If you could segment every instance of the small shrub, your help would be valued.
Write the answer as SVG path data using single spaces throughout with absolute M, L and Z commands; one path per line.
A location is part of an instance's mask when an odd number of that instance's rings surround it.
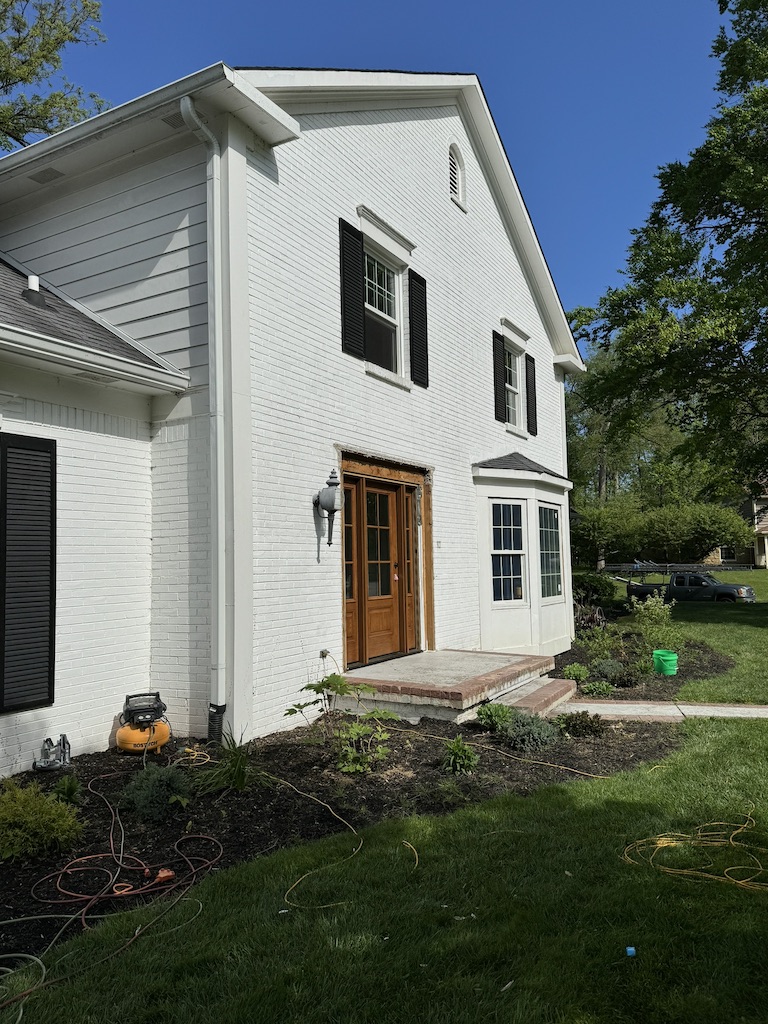
M 124 789 L 122 798 L 126 807 L 133 809 L 142 820 L 159 823 L 166 820 L 175 802 L 185 807 L 192 797 L 192 786 L 186 774 L 178 767 L 162 767 L 148 762 L 145 768 L 137 773 Z
M 489 731 L 493 733 L 502 731 L 505 724 L 511 720 L 515 713 L 512 708 L 504 704 L 489 702 L 478 707 L 477 712 L 477 718 L 479 723 Z
M 672 612 L 675 602 L 666 603 L 661 595 L 653 595 L 641 602 L 636 597 L 631 597 L 629 607 L 637 627 L 648 649 L 662 649 L 679 651 L 684 643 L 684 636 L 681 630 L 672 620 Z
M 77 808 L 46 796 L 35 782 L 23 788 L 9 779 L 0 783 L 0 860 L 20 860 L 42 856 L 52 852 L 70 849 L 81 835 L 83 826 L 77 817 Z
M 589 675 L 589 669 L 585 665 L 578 663 L 574 663 L 565 667 L 562 673 L 562 677 L 579 683 L 585 681 Z
M 443 769 L 453 775 L 470 775 L 479 763 L 479 756 L 458 734 L 453 741 L 445 740 L 445 754 L 443 762 Z
M 515 712 L 513 719 L 506 724 L 502 733 L 504 743 L 513 750 L 525 753 L 532 753 L 542 749 L 554 741 L 558 733 L 557 727 L 551 722 L 536 715 L 532 715 L 522 712 Z
M 311 724 L 305 712 L 312 708 L 318 708 L 322 711 L 321 726 L 325 734 L 326 741 L 331 742 L 335 737 L 335 726 L 340 698 L 354 697 L 360 705 L 362 695 L 370 695 L 376 692 L 369 684 L 351 683 L 343 676 L 337 673 L 332 673 L 317 682 L 305 685 L 301 690 L 316 694 L 314 699 L 292 705 L 284 712 L 284 716 L 294 716 L 300 713 L 307 723 Z
M 553 721 L 563 734 L 572 737 L 601 736 L 606 732 L 607 725 L 598 714 L 591 715 L 585 711 L 559 714 Z
M 611 626 L 595 627 L 579 632 L 577 636 L 576 644 L 590 659 L 605 658 L 613 657 L 622 650 L 622 642 L 621 635 Z
M 625 666 L 620 662 L 615 659 L 597 659 L 591 664 L 589 673 L 595 680 L 602 680 L 612 684 L 616 685 L 615 681 L 625 673 Z
M 52 789 L 51 796 L 63 803 L 78 806 L 83 804 L 84 800 L 82 789 L 82 785 L 75 775 L 67 773 L 58 780 Z
M 615 599 L 615 588 L 613 580 L 609 577 L 598 573 L 580 573 L 573 576 L 573 590 L 574 600 L 581 604 L 590 605 L 604 605 L 611 602 Z
M 580 690 L 584 695 L 594 697 L 608 697 L 613 694 L 614 688 L 611 684 L 604 681 L 596 681 L 586 683 L 580 686 Z

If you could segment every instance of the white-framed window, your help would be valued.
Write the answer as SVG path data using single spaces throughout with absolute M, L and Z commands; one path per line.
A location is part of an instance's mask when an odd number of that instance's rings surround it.
M 506 413 L 506 422 L 514 427 L 521 427 L 522 421 L 522 391 L 521 368 L 521 351 L 505 339 L 504 348 L 504 370 Z
M 452 144 L 449 148 L 449 186 L 450 196 L 453 201 L 463 209 L 466 209 L 465 180 L 465 173 L 464 162 L 459 148 L 456 144 Z
M 525 564 L 523 510 L 522 503 L 505 501 L 491 501 L 491 528 L 492 532 L 491 555 L 491 569 L 493 598 L 493 602 L 523 601 L 525 597 Z
M 400 272 L 391 264 L 386 262 L 378 252 L 373 252 L 366 248 L 364 255 L 365 314 L 366 360 L 394 373 L 400 372 L 401 300 Z
M 556 597 L 562 595 L 562 566 L 559 509 L 555 507 L 546 505 L 539 505 L 539 523 L 541 578 L 541 594 L 542 598 Z

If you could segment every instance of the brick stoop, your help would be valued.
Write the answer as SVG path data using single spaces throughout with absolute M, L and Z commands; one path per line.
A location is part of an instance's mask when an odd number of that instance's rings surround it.
M 362 704 L 392 711 L 408 721 L 417 722 L 424 716 L 460 722 L 475 718 L 478 705 L 491 700 L 502 700 L 506 703 L 512 703 L 515 696 L 527 696 L 542 686 L 541 676 L 555 667 L 553 657 L 531 656 L 518 656 L 512 664 L 457 681 L 445 682 L 432 678 L 429 682 L 412 679 L 398 681 L 374 678 L 375 667 L 369 666 L 366 676 L 350 673 L 355 682 L 371 686 L 375 691 Z M 572 695 L 572 690 L 557 699 L 563 700 Z M 359 709 L 350 703 L 345 709 L 354 711 Z M 546 689 L 551 679 L 544 684 Z
M 563 679 L 543 678 L 509 694 L 507 698 L 501 698 L 499 702 L 507 704 L 517 709 L 528 713 L 545 716 L 574 695 L 577 688 L 574 681 Z

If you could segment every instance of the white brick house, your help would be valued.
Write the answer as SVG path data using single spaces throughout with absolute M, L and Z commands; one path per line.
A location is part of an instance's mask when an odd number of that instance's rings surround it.
M 44 439 L 56 493 L 32 503 L 54 527 L 31 555 L 10 527 L 29 510 L 26 489 L 5 489 L 0 552 L 0 774 L 28 767 L 43 737 L 67 732 L 75 752 L 106 746 L 126 693 L 160 690 L 176 733 L 205 736 L 211 703 L 237 737 L 261 735 L 284 726 L 283 713 L 305 683 L 318 677 L 321 648 L 345 668 L 420 650 L 455 648 L 553 654 L 569 647 L 572 628 L 563 381 L 582 365 L 535 235 L 475 76 L 239 69 L 216 65 L 0 160 L 0 244 L 9 292 L 0 296 L 0 481 L 15 453 Z M 86 326 L 80 345 L 19 303 L 25 274 L 39 275 L 50 308 L 61 311 L 65 298 Z M 15 566 L 47 559 L 52 566 L 35 628 L 21 612 L 26 587 L 3 587 Z M 328 522 L 312 506 L 332 468 L 339 474 L 346 500 L 327 545 Z

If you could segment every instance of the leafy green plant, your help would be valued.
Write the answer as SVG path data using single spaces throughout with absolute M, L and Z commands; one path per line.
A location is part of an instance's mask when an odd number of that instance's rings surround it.
M 524 753 L 532 753 L 544 748 L 556 739 L 558 734 L 558 729 L 553 723 L 537 715 L 533 715 L 520 711 L 516 711 L 513 718 L 505 725 L 502 734 L 505 745 L 516 751 Z
M 607 726 L 599 714 L 590 715 L 587 711 L 561 713 L 552 720 L 564 735 L 572 737 L 602 736 L 606 732 Z
M 477 717 L 478 722 L 491 732 L 498 732 L 502 730 L 506 723 L 510 721 L 515 712 L 510 706 L 498 703 L 491 702 L 478 706 Z
M 35 781 L 23 788 L 9 778 L 0 783 L 0 860 L 20 860 L 38 857 L 52 852 L 70 849 L 82 834 L 83 824 L 79 821 L 77 808 L 45 795 Z
M 479 763 L 479 755 L 465 742 L 461 736 L 457 735 L 454 740 L 445 740 L 445 753 L 442 766 L 445 771 L 453 775 L 468 775 L 472 773 Z
M 615 596 L 615 588 L 613 580 L 608 576 L 592 572 L 573 574 L 573 592 L 574 600 L 581 604 L 590 605 L 604 605 L 613 601 Z
M 174 803 L 186 806 L 192 796 L 192 785 L 186 774 L 178 767 L 170 766 L 164 767 L 149 763 L 142 770 L 137 772 L 123 791 L 122 801 L 126 807 L 135 811 L 142 820 L 160 823 L 168 817 Z
M 613 694 L 614 688 L 611 684 L 604 681 L 594 681 L 580 685 L 580 690 L 584 695 L 594 697 L 608 697 Z
M 317 708 L 324 714 L 320 721 L 327 740 L 333 740 L 336 729 L 334 718 L 338 710 L 340 698 L 352 697 L 360 704 L 362 696 L 375 693 L 374 688 L 367 684 L 351 683 L 343 676 L 337 673 L 333 673 L 314 683 L 306 684 L 301 690 L 316 694 L 313 699 L 295 704 L 286 709 L 284 716 L 288 717 L 300 714 L 308 724 L 312 724 L 306 713 L 309 709 Z
M 622 649 L 622 638 L 612 626 L 600 626 L 581 631 L 577 634 L 576 645 L 591 659 L 613 657 Z
M 679 651 L 684 643 L 684 632 L 672 621 L 672 611 L 675 604 L 674 600 L 666 603 L 661 595 L 652 595 L 640 602 L 635 596 L 630 599 L 629 608 L 633 616 L 634 623 L 649 650 L 660 649 Z
M 579 683 L 585 681 L 589 676 L 589 669 L 585 665 L 578 663 L 572 663 L 564 668 L 562 672 L 562 678 L 568 679 Z
M 384 742 L 390 738 L 390 734 L 381 723 L 386 720 L 397 720 L 398 716 L 392 712 L 375 709 L 358 718 L 342 723 L 337 730 L 335 741 L 337 745 L 337 766 L 340 771 L 347 773 L 363 773 L 371 771 L 374 765 L 385 758 L 390 751 Z
M 68 773 L 59 778 L 51 791 L 51 796 L 63 803 L 78 806 L 84 803 L 83 786 L 74 774 Z
M 199 774 L 195 779 L 195 790 L 202 795 L 227 790 L 245 791 L 255 779 L 256 772 L 249 756 L 247 745 L 236 741 L 230 731 L 223 736 L 222 741 L 218 746 L 217 755 L 210 767 L 201 769 Z

